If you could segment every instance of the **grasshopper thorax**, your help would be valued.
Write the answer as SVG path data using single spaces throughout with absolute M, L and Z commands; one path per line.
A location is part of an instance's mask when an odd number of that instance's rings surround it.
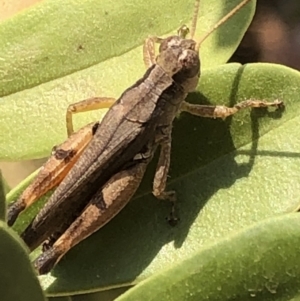
M 157 64 L 167 73 L 173 78 L 175 82 L 183 86 L 184 90 L 188 92 L 194 91 L 198 82 L 200 74 L 200 61 L 198 52 L 195 50 L 196 44 L 195 40 L 190 39 L 186 39 L 179 36 L 172 36 L 163 40 L 160 45 L 159 50 L 159 54 L 156 59 Z

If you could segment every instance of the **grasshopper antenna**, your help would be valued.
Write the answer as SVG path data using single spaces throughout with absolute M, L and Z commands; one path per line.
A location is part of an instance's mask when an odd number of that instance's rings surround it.
M 195 3 L 194 7 L 194 11 L 192 20 L 191 29 L 191 39 L 194 39 L 194 37 L 196 29 L 198 17 L 199 14 L 200 0 L 196 0 Z
M 209 36 L 219 27 L 223 24 L 229 19 L 242 8 L 249 2 L 252 0 L 244 0 L 239 4 L 232 10 L 226 15 L 209 30 L 197 43 L 195 49 L 198 52 L 201 45 L 206 39 Z M 192 26 L 195 27 L 195 28 L 192 28 L 193 32 L 192 33 L 194 34 L 196 28 L 196 22 L 194 19 L 195 15 L 198 16 L 198 15 L 200 0 L 197 0 L 195 4 L 195 9 L 198 9 L 197 13 L 196 10 L 194 13 Z

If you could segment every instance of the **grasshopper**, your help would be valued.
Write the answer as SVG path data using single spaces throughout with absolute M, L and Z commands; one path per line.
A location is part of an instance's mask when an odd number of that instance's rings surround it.
M 160 154 L 153 185 L 153 193 L 158 199 L 169 200 L 174 204 L 176 197 L 175 191 L 165 191 L 170 162 L 172 123 L 175 117 L 182 111 L 202 117 L 225 118 L 243 109 L 250 107 L 282 107 L 282 101 L 267 102 L 256 100 L 246 100 L 231 108 L 223 106 L 194 105 L 185 102 L 186 95 L 196 89 L 200 76 L 200 66 L 199 51 L 200 45 L 207 36 L 251 0 L 244 0 L 231 12 L 221 20 L 199 41 L 194 40 L 200 0 L 196 0 L 191 31 L 191 39 L 187 39 L 188 30 L 186 26 L 179 28 L 178 35 L 165 38 L 151 37 L 144 42 L 144 62 L 148 69 L 142 78 L 124 92 L 117 101 L 110 98 L 92 98 L 72 105 L 68 108 L 66 117 L 69 140 L 54 150 L 49 162 L 44 167 L 36 183 L 43 183 L 43 189 L 38 189 L 41 185 L 35 184 L 14 203 L 10 205 L 8 212 L 8 224 L 12 225 L 20 212 L 27 207 L 52 186 L 59 185 L 45 205 L 21 235 L 31 251 L 49 239 L 44 245 L 44 252 L 35 260 L 35 266 L 40 274 L 48 272 L 62 257 L 67 251 L 111 220 L 129 201 L 139 185 L 148 164 L 151 160 L 157 147 L 160 146 Z M 101 122 L 90 125 L 81 131 L 88 131 L 86 136 L 81 133 L 73 133 L 72 114 L 106 106 L 111 107 Z M 155 43 L 159 43 L 159 54 L 155 57 Z M 61 163 L 62 168 L 53 168 Z M 66 168 L 67 161 L 71 162 Z M 28 197 L 32 192 L 32 198 Z

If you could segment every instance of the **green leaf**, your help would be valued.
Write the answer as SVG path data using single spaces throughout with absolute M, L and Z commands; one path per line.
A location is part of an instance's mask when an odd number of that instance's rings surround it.
M 115 300 L 117 301 L 142 300 L 181 300 L 212 300 L 281 300 L 292 300 L 299 299 L 300 269 L 298 265 L 300 236 L 300 214 L 291 214 L 274 218 L 254 225 L 235 235 L 230 236 L 193 254 L 190 258 L 161 273 L 150 278 Z
M 3 179 L 1 169 L 0 171 L 0 220 L 4 221 L 5 219 L 6 205 L 5 188 Z
M 17 234 L 13 231 L 7 228 L 6 224 L 0 221 L 0 267 L 1 265 L 0 274 L 0 284 L 1 300 L 6 301 L 40 301 L 45 300 L 41 287 L 28 257 L 27 250 L 23 247 Z
M 300 185 L 298 180 L 300 171 L 298 129 L 300 125 L 299 113 L 300 107 L 299 97 L 300 77 L 299 72 L 283 66 L 267 64 L 251 64 L 243 66 L 235 63 L 204 71 L 197 92 L 190 95 L 187 101 L 194 102 L 231 105 L 244 99 L 283 99 L 287 107 L 284 113 L 261 110 L 245 110 L 224 121 L 196 117 L 184 114 L 174 123 L 169 188 L 177 190 L 178 208 L 181 220 L 177 227 L 171 228 L 165 221 L 171 206 L 166 202 L 161 202 L 152 197 L 151 190 L 155 165 L 155 159 L 150 165 L 143 182 L 136 196 L 121 213 L 102 229 L 72 249 L 51 273 L 40 278 L 48 295 L 71 294 L 98 291 L 135 284 L 191 256 L 195 251 L 216 240 L 249 225 L 280 213 L 293 210 L 298 204 Z M 26 212 L 20 216 L 20 224 L 27 224 L 32 217 Z M 13 200 L 16 196 L 11 193 L 8 200 Z
M 0 102 L 0 159 L 11 160 L 30 159 L 47 156 L 53 146 L 66 139 L 65 115 L 68 104 L 93 96 L 108 96 L 117 97 L 144 74 L 145 70 L 142 58 L 142 42 L 150 35 L 174 34 L 179 26 L 191 19 L 194 0 L 179 0 L 166 2 L 158 0 L 148 1 L 132 0 L 128 1 L 92 0 L 88 1 L 66 0 L 62 1 L 45 1 L 7 21 L 0 24 L 0 81 L 2 98 Z M 243 10 L 222 27 L 204 43 L 201 49 L 202 68 L 214 66 L 227 61 L 237 46 L 252 18 L 255 7 L 255 1 L 251 1 Z M 241 0 L 226 0 L 226 7 L 220 0 L 202 0 L 201 5 L 201 16 L 198 22 L 201 29 L 197 33 L 197 37 L 205 32 Z M 77 128 L 93 120 L 98 120 L 106 111 L 83 114 L 75 118 Z

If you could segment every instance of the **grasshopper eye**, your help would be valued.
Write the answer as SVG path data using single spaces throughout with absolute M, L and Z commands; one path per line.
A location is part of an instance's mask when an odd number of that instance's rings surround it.
M 185 81 L 186 79 L 193 78 L 198 75 L 199 75 L 200 69 L 200 62 L 198 54 L 194 51 L 189 49 L 185 49 L 178 58 L 178 60 L 182 67 L 180 71 L 176 74 L 175 74 L 173 78 L 178 82 L 180 83 Z
M 194 69 L 199 67 L 199 58 L 196 52 L 192 50 L 188 49 L 187 49 L 182 52 L 178 59 L 181 64 L 183 69 L 188 70 Z

